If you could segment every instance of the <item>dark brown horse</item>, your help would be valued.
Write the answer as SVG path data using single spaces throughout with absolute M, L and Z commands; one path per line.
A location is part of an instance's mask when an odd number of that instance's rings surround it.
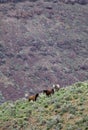
M 32 101 L 30 100 L 35 101 L 36 101 L 39 95 L 38 92 L 36 95 L 32 95 L 28 97 L 28 101 Z
M 46 89 L 48 90 L 43 90 L 43 94 L 44 92 L 47 96 L 51 96 L 51 94 L 54 94 L 54 89 Z

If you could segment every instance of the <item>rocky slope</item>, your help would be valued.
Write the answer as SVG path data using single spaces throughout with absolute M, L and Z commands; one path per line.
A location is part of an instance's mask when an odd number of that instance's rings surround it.
M 88 4 L 83 5 L 76 2 L 75 4 L 66 4 L 61 1 L 53 0 L 54 1 L 48 0 L 35 0 L 37 1 L 32 1 L 10 2 L 0 3 L 0 103 L 10 99 L 15 100 L 19 98 L 24 97 L 24 95 L 27 91 L 30 94 L 37 92 L 39 92 L 43 89 L 49 86 L 52 87 L 53 83 L 58 83 L 62 86 L 66 86 L 75 83 L 73 82 L 83 81 L 88 79 Z

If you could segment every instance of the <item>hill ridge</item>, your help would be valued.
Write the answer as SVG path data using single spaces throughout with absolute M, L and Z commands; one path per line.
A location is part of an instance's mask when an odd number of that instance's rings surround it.
M 48 97 L 44 94 L 41 94 L 38 98 L 36 102 L 29 102 L 26 100 L 22 99 L 18 100 L 15 102 L 10 101 L 1 105 L 0 108 L 0 130 L 11 130 L 15 129 L 20 130 L 35 130 L 33 129 L 40 130 L 53 130 L 57 129 L 64 130 L 76 130 L 79 128 L 82 130 L 87 130 L 88 128 L 88 124 L 87 126 L 88 120 L 88 82 L 78 82 L 71 86 L 65 88 L 61 88 L 60 90 L 55 92 L 52 96 Z

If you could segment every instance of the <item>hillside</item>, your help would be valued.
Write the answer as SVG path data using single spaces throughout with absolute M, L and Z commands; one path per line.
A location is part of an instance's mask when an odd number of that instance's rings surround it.
M 83 1 L 87 2 L 87 0 L 30 0 L 0 0 L 0 58 L 0 104 L 11 99 L 13 101 L 23 97 L 27 91 L 31 94 L 38 92 L 45 88 L 50 87 L 54 84 L 59 83 L 63 87 L 67 86 L 79 81 L 83 81 L 88 80 L 88 4 L 83 4 Z M 74 1 L 74 4 L 71 4 L 70 1 Z M 65 5 L 64 1 L 68 1 Z
M 82 81 L 71 86 L 65 88 L 61 88 L 59 91 L 55 92 L 52 96 L 48 97 L 46 95 L 40 94 L 36 102 L 28 102 L 28 100 L 21 99 L 16 101 L 16 102 L 9 101 L 5 103 L 0 106 L 0 130 L 88 130 L 88 82 L 82 83 Z

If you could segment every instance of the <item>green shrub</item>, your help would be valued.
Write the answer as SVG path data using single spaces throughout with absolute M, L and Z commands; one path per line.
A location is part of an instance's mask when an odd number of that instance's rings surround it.
M 79 130 L 76 128 L 79 128 L 75 125 L 70 124 L 70 125 L 67 126 L 66 130 Z M 80 130 L 82 130 L 81 128 Z
M 58 123 L 58 124 L 54 126 L 54 130 L 61 130 L 63 128 L 63 124 L 62 123 Z
M 74 94 L 73 97 L 74 99 L 78 99 L 79 98 L 78 94 Z
M 61 103 L 56 102 L 54 105 L 54 109 L 58 109 L 61 108 Z

